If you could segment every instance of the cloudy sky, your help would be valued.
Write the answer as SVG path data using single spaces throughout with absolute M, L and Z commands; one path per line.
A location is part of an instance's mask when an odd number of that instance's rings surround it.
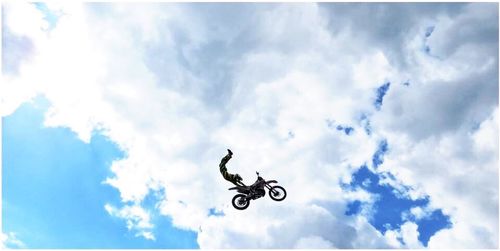
M 0 113 L 2 117 L 2 247 L 15 248 L 498 248 L 498 80 L 498 3 L 398 4 L 242 4 L 130 4 L 118 3 L 56 4 L 2 3 L 2 78 L 0 86 Z M 258 170 L 264 178 L 275 179 L 288 190 L 288 197 L 282 202 L 271 201 L 268 196 L 251 202 L 249 209 L 240 212 L 231 206 L 231 184 L 222 179 L 217 166 L 229 147 L 235 153 L 228 165 L 230 173 L 239 173 L 247 184 L 254 182 Z

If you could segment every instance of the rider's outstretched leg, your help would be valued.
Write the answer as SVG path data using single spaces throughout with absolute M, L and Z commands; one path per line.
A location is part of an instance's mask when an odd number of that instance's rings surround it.
M 228 154 L 222 158 L 221 163 L 219 165 L 220 169 L 225 168 L 228 169 L 225 166 L 227 163 L 232 157 L 233 153 L 232 154 L 231 150 L 227 149 L 228 150 Z
M 228 173 L 226 165 L 229 160 L 231 159 L 233 154 L 231 150 L 229 149 L 227 149 L 228 153 L 227 155 L 223 157 L 220 164 L 219 164 L 221 175 L 222 173 L 223 178 L 237 186 L 246 186 L 240 181 L 242 180 L 241 177 L 237 174 L 232 174 Z
M 223 157 L 219 165 L 221 174 L 222 174 L 223 178 L 231 182 L 233 182 L 233 175 L 229 173 L 228 173 L 226 165 L 228 161 L 232 158 L 232 153 L 228 148 L 228 153 L 227 155 Z

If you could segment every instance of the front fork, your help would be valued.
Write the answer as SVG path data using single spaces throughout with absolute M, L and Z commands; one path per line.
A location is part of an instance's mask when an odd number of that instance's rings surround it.
M 275 194 L 276 192 L 272 190 L 272 186 L 267 183 L 265 185 L 269 190 L 271 192 L 275 195 L 277 194 Z
M 271 192 L 272 190 L 272 186 L 270 184 L 266 183 L 265 185 Z

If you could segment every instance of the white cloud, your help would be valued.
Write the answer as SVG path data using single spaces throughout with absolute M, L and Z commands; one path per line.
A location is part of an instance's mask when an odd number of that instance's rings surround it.
M 23 72 L 23 65 L 21 59 L 26 58 L 28 54 L 36 53 L 39 49 L 37 43 L 31 43 L 27 41 L 43 41 L 46 37 L 42 29 L 48 26 L 47 22 L 43 19 L 43 15 L 36 8 L 33 4 L 24 3 L 22 4 L 3 4 L 4 11 L 2 15 L 4 19 L 3 20 L 2 34 L 11 39 L 24 39 L 26 45 L 21 48 L 16 56 L 8 56 L 11 52 L 3 51 L 3 59 L 11 60 L 11 62 L 2 61 L 3 69 L 18 68 L 17 71 Z M 20 104 L 33 97 L 35 94 L 33 87 L 35 79 L 29 79 L 32 81 L 22 81 L 18 78 L 10 74 L 5 70 L 2 74 L 2 84 L 0 84 L 0 115 L 4 116 L 13 112 Z M 27 22 L 20 22 L 17 20 L 24 20 Z M 5 48 L 11 48 L 7 44 Z
M 393 245 L 397 245 L 399 248 L 420 249 L 424 248 L 423 244 L 418 240 L 419 234 L 417 230 L 418 226 L 414 223 L 408 221 L 402 224 L 400 230 L 389 230 L 384 234 L 392 240 Z
M 410 209 L 409 214 L 411 215 L 404 215 L 405 220 L 411 220 L 412 218 L 408 216 L 412 215 L 415 220 L 419 220 L 430 216 L 435 209 L 432 209 L 428 207 L 414 207 Z
M 428 42 L 431 48 L 446 48 L 446 35 L 452 33 L 456 20 L 468 20 L 476 15 L 477 8 L 469 7 L 458 10 L 425 12 L 426 17 L 420 20 L 418 13 L 395 15 L 404 22 L 389 22 L 405 33 L 382 37 L 376 33 L 387 29 L 388 22 L 370 32 L 360 28 L 355 15 L 366 16 L 370 11 L 370 5 L 345 17 L 327 6 L 311 4 L 218 5 L 129 5 L 125 4 L 99 5 L 49 5 L 64 12 L 56 27 L 47 34 L 37 30 L 45 24 L 39 17 L 22 26 L 7 20 L 6 25 L 14 31 L 31 39 L 36 48 L 33 58 L 21 65 L 17 76 L 5 76 L 0 87 L 17 98 L 2 95 L 3 116 L 10 114 L 21 102 L 41 93 L 53 104 L 46 115 L 45 125 L 70 127 L 84 142 L 89 142 L 95 129 L 109 137 L 126 152 L 126 158 L 113 162 L 111 169 L 114 175 L 103 181 L 119 190 L 124 205 L 117 207 L 106 205 L 105 210 L 111 215 L 125 219 L 128 227 L 146 239 L 154 239 L 150 212 L 139 204 L 149 192 L 166 190 L 157 207 L 159 214 L 172 217 L 173 226 L 198 232 L 198 244 L 203 248 L 292 248 L 296 247 L 351 248 L 401 247 L 397 238 L 403 238 L 407 247 L 420 248 L 415 223 L 406 222 L 400 231 L 388 231 L 384 236 L 368 223 L 369 211 L 357 216 L 344 216 L 347 203 L 355 199 L 370 202 L 374 196 L 361 191 L 345 192 L 338 184 L 350 182 L 352 172 L 363 163 L 369 163 L 380 139 L 387 137 L 390 149 L 380 169 L 394 174 L 397 179 L 392 185 L 411 185 L 410 197 L 430 196 L 432 208 L 442 208 L 444 213 L 451 216 L 453 227 L 432 236 L 429 246 L 458 247 L 498 247 L 498 141 L 497 102 L 498 81 L 488 79 L 497 72 L 498 58 L 478 68 L 468 63 L 467 53 L 459 49 L 441 54 L 449 56 L 447 60 L 439 60 L 428 55 L 421 49 L 424 44 L 423 32 L 431 22 L 437 26 Z M 230 172 L 240 173 L 246 183 L 252 183 L 256 169 L 266 178 L 277 179 L 288 191 L 287 200 L 276 203 L 266 197 L 252 202 L 248 210 L 238 212 L 231 207 L 228 186 L 218 172 L 218 164 L 228 147 L 236 154 L 228 164 Z M 380 112 L 373 110 L 375 89 L 386 81 L 392 83 Z M 4 11 L 15 18 L 37 11 L 30 4 L 8 4 Z M 351 136 L 328 127 L 327 120 L 355 127 Z M 373 135 L 367 136 L 359 120 L 362 113 L 370 116 Z M 378 25 L 395 12 L 383 7 L 374 22 Z M 223 217 L 207 216 L 210 208 L 223 209 Z M 468 128 L 475 123 L 480 123 L 479 129 L 472 134 Z M 241 13 L 242 17 L 215 14 L 224 12 Z M 470 239 L 455 242 L 463 233 L 469 233 Z M 401 50 L 383 45 L 386 40 Z M 409 79 L 412 84 L 407 87 L 399 84 Z M 468 46 L 483 47 L 471 40 Z M 22 91 L 15 86 L 24 86 L 29 92 Z
M 491 145 L 478 143 L 478 139 L 484 139 L 482 134 L 488 134 L 487 138 L 498 139 L 497 120 L 498 109 L 494 109 L 491 117 L 482 123 L 479 130 L 474 133 L 463 131 L 449 133 L 445 136 L 429 138 L 413 144 L 396 135 L 389 137 L 392 147 L 391 152 L 386 155 L 386 161 L 382 168 L 390 171 L 406 184 L 418 189 L 423 194 L 430 195 L 431 207 L 436 208 L 442 208 L 444 213 L 450 215 L 453 227 L 447 230 L 443 230 L 430 239 L 429 248 L 438 245 L 442 247 L 489 247 L 498 245 L 498 167 L 498 140 Z M 469 238 L 463 238 L 457 242 L 464 234 L 473 237 Z
M 4 232 L 0 233 L 0 240 L 1 240 L 0 244 L 0 248 L 5 249 L 19 249 L 17 248 L 25 249 L 27 248 L 25 244 L 20 240 L 17 238 L 16 233 L 13 232 L 3 233 Z
M 296 245 L 295 244 L 294 248 L 301 249 L 312 249 L 310 248 L 319 249 L 330 249 L 334 248 L 332 245 L 332 243 L 318 236 L 311 236 L 309 237 L 304 237 L 300 238 Z
M 138 232 L 136 236 L 142 236 L 147 239 L 152 240 L 156 240 L 151 230 L 154 227 L 150 221 L 150 213 L 146 211 L 140 205 L 125 206 L 122 208 L 118 209 L 108 204 L 107 203 L 104 207 L 107 212 L 112 216 L 124 219 L 129 230 L 137 230 Z
M 392 89 L 384 103 L 384 113 L 376 114 L 373 120 L 374 131 L 382 132 L 388 139 L 392 150 L 385 156 L 387 160 L 382 169 L 396 174 L 398 180 L 417 189 L 418 193 L 430 195 L 432 207 L 443 208 L 445 213 L 450 215 L 454 225 L 451 229 L 443 230 L 431 239 L 429 246 L 452 247 L 477 247 L 498 246 L 498 129 L 498 80 L 495 76 L 498 72 L 496 64 L 481 65 L 470 67 L 471 61 L 467 58 L 453 58 L 457 51 L 445 62 L 423 57 L 419 60 L 431 60 L 431 64 L 443 69 L 447 67 L 447 75 L 434 75 L 436 69 L 421 68 L 424 76 L 433 75 L 434 77 L 425 81 L 415 83 L 408 88 L 399 86 Z M 452 239 L 465 234 L 459 229 L 469 229 L 474 237 L 456 242 Z M 469 46 L 484 47 L 483 43 L 474 43 Z M 466 13 L 458 19 L 471 15 L 471 11 Z M 472 49 L 468 53 L 473 55 L 477 51 Z M 435 34 L 440 34 L 440 30 L 436 28 Z M 462 65 L 469 65 L 466 69 L 462 69 Z M 442 44 L 449 40 L 441 39 Z M 475 132 L 476 123 L 480 125 Z

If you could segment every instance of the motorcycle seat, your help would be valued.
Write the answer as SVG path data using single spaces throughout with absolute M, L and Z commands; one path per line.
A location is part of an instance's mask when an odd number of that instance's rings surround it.
M 234 190 L 243 189 L 247 189 L 250 187 L 246 186 L 238 186 L 230 188 L 227 190 Z

